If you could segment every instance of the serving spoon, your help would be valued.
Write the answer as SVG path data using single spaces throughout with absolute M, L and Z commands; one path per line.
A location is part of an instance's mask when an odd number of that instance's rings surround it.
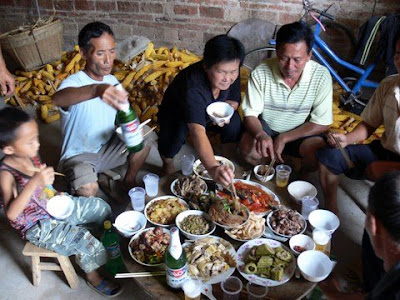
M 201 293 L 206 296 L 211 300 L 218 300 L 213 296 L 212 291 L 212 285 L 210 284 L 204 283 L 202 284 Z

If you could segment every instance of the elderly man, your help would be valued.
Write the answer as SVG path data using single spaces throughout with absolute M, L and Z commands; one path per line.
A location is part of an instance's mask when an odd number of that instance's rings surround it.
M 245 118 L 244 123 L 246 130 L 242 137 L 240 148 L 245 160 L 252 164 L 258 164 L 263 157 L 277 158 L 278 161 L 283 162 L 282 155 L 283 153 L 302 158 L 303 171 L 316 170 L 317 166 L 315 154 L 317 149 L 326 145 L 321 135 L 332 122 L 332 82 L 331 77 L 327 69 L 319 64 L 310 60 L 313 43 L 313 33 L 306 23 L 296 22 L 281 27 L 277 34 L 276 43 L 277 57 L 266 60 L 253 71 L 249 79 L 247 94 L 242 106 Z
M 317 152 L 317 156 L 320 163 L 319 167 L 320 173 L 320 180 L 324 195 L 326 207 L 337 214 L 340 212 L 337 203 L 337 188 L 339 180 L 338 175 L 344 173 L 350 177 L 357 179 L 365 177 L 365 171 L 370 164 L 376 161 L 387 161 L 400 162 L 400 75 L 396 74 L 388 77 L 382 81 L 365 108 L 361 116 L 363 120 L 353 131 L 345 135 L 341 134 L 333 134 L 345 150 L 356 167 L 349 169 L 339 149 L 335 148 L 333 137 L 329 136 L 328 142 L 332 147 L 321 149 Z M 383 123 L 385 131 L 380 141 L 377 140 L 368 145 L 352 145 L 367 138 Z M 396 36 L 395 43 L 395 52 L 394 61 L 398 72 L 400 72 L 400 33 Z M 375 166 L 371 166 L 369 171 L 373 173 L 382 173 L 384 170 L 377 170 Z M 385 169 L 392 169 L 386 166 Z
M 110 75 L 117 52 L 113 33 L 110 27 L 100 22 L 94 22 L 86 25 L 79 34 L 79 44 L 82 56 L 86 61 L 85 69 L 70 76 L 62 82 L 57 93 L 53 97 L 53 103 L 60 107 L 61 117 L 61 127 L 63 138 L 62 151 L 60 165 L 69 178 L 72 192 L 84 196 L 95 196 L 98 190 L 97 173 L 114 168 L 125 163 L 128 155 L 122 153 L 125 148 L 124 144 L 119 140 L 114 131 L 116 114 L 121 104 L 127 100 L 127 91 L 120 91 L 114 86 L 119 83 L 115 76 Z M 128 159 L 129 167 L 124 179 L 125 188 L 133 187 L 137 172 L 147 157 L 150 148 L 146 146 L 140 151 L 129 155 Z

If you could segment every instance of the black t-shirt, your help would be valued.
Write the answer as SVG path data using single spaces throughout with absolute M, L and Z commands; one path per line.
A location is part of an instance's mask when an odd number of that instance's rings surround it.
M 391 268 L 379 282 L 371 292 L 367 295 L 367 299 L 370 300 L 392 299 L 399 300 L 400 298 L 400 261 L 395 266 Z
M 160 108 L 159 118 L 166 119 L 170 121 L 183 119 L 185 123 L 194 123 L 199 124 L 205 127 L 211 121 L 206 111 L 206 107 L 213 102 L 231 100 L 240 103 L 240 75 L 237 79 L 227 90 L 221 90 L 218 98 L 214 99 L 209 81 L 203 67 L 203 60 L 186 68 L 180 72 L 166 90 Z

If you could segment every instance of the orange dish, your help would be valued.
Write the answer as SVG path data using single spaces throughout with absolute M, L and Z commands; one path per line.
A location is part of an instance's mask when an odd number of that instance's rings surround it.
M 271 210 L 271 206 L 277 206 L 280 204 L 274 198 L 274 197 L 259 187 L 254 185 L 244 183 L 240 181 L 236 181 L 234 184 L 236 191 L 237 195 L 240 199 L 240 202 L 246 206 L 250 211 L 257 213 L 264 213 Z M 232 196 L 229 192 L 223 191 L 218 191 L 218 196 L 232 200 Z

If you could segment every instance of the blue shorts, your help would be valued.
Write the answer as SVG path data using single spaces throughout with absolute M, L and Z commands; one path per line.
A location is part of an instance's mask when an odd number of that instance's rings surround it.
M 344 158 L 339 149 L 331 147 L 324 148 L 317 150 L 317 159 L 333 173 L 336 175 L 343 174 L 353 179 L 366 179 L 365 171 L 372 162 L 380 160 L 387 161 L 400 161 L 400 156 L 384 148 L 381 144 L 379 140 L 374 140 L 371 144 L 365 145 L 348 145 L 344 149 L 349 156 L 351 161 L 355 164 L 355 168 L 349 169 Z

